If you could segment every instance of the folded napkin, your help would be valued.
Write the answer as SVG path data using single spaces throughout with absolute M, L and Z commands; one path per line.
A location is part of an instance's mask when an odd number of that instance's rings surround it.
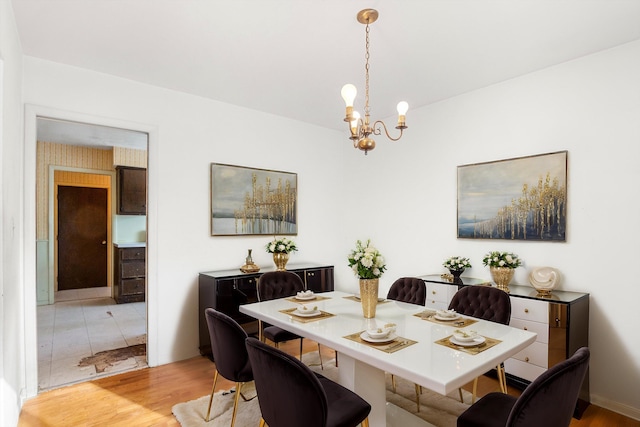
M 307 291 L 303 291 L 297 292 L 297 296 L 300 297 L 310 297 L 314 295 L 314 292 L 311 290 L 305 290 Z
M 297 311 L 302 312 L 302 313 L 307 312 L 312 313 L 318 311 L 318 307 L 316 306 L 312 306 L 304 305 L 304 304 L 299 307 L 298 307 Z

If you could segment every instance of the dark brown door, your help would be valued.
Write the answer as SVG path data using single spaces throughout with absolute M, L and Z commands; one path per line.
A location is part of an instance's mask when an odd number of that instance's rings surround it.
M 58 186 L 58 290 L 64 290 L 107 286 L 107 189 L 97 188 L 66 186 Z

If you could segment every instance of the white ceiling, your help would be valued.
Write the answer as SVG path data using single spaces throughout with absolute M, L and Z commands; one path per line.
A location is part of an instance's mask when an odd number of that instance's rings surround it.
M 142 132 L 110 127 L 39 117 L 37 120 L 37 139 L 41 141 L 59 143 L 70 145 L 81 145 L 99 149 L 109 149 L 115 146 L 143 150 L 147 150 L 148 135 Z
M 373 119 L 394 116 L 397 102 L 405 99 L 410 106 L 406 124 L 411 128 L 411 109 L 438 101 L 640 38 L 640 0 L 233 0 L 12 0 L 23 50 L 26 55 L 85 68 L 332 128 L 346 131 L 340 88 L 349 81 L 360 89 L 355 108 L 362 110 L 364 87 L 364 26 L 356 21 L 356 13 L 363 8 L 376 8 L 381 16 L 371 27 L 371 113 Z

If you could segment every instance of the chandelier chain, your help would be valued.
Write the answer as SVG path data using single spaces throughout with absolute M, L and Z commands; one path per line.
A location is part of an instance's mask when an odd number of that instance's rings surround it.
M 368 117 L 370 116 L 369 97 L 369 57 L 370 59 L 369 48 L 370 44 L 369 39 L 370 28 L 367 22 L 366 29 L 366 50 L 365 57 L 366 61 L 365 66 L 365 105 L 364 110 L 365 114 L 366 124 L 369 122 Z

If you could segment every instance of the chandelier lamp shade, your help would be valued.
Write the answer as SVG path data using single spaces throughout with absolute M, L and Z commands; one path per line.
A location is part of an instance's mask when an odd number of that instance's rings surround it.
M 370 56 L 369 49 L 370 43 L 369 38 L 370 28 L 369 26 L 377 20 L 379 13 L 374 9 L 363 9 L 357 15 L 358 22 L 366 25 L 365 84 L 365 95 L 364 118 L 356 111 L 354 111 L 354 101 L 357 94 L 357 88 L 352 84 L 347 84 L 343 86 L 341 93 L 346 105 L 346 113 L 344 121 L 348 123 L 350 136 L 349 137 L 353 142 L 354 147 L 364 151 L 364 155 L 375 148 L 375 141 L 370 135 L 381 135 L 383 129 L 388 139 L 394 141 L 399 140 L 402 136 L 403 130 L 407 128 L 405 121 L 406 113 L 408 109 L 408 103 L 403 101 L 397 104 L 398 120 L 395 128 L 400 130 L 400 134 L 395 139 L 390 135 L 384 122 L 380 120 L 371 123 L 370 117 L 369 94 L 369 60 Z

